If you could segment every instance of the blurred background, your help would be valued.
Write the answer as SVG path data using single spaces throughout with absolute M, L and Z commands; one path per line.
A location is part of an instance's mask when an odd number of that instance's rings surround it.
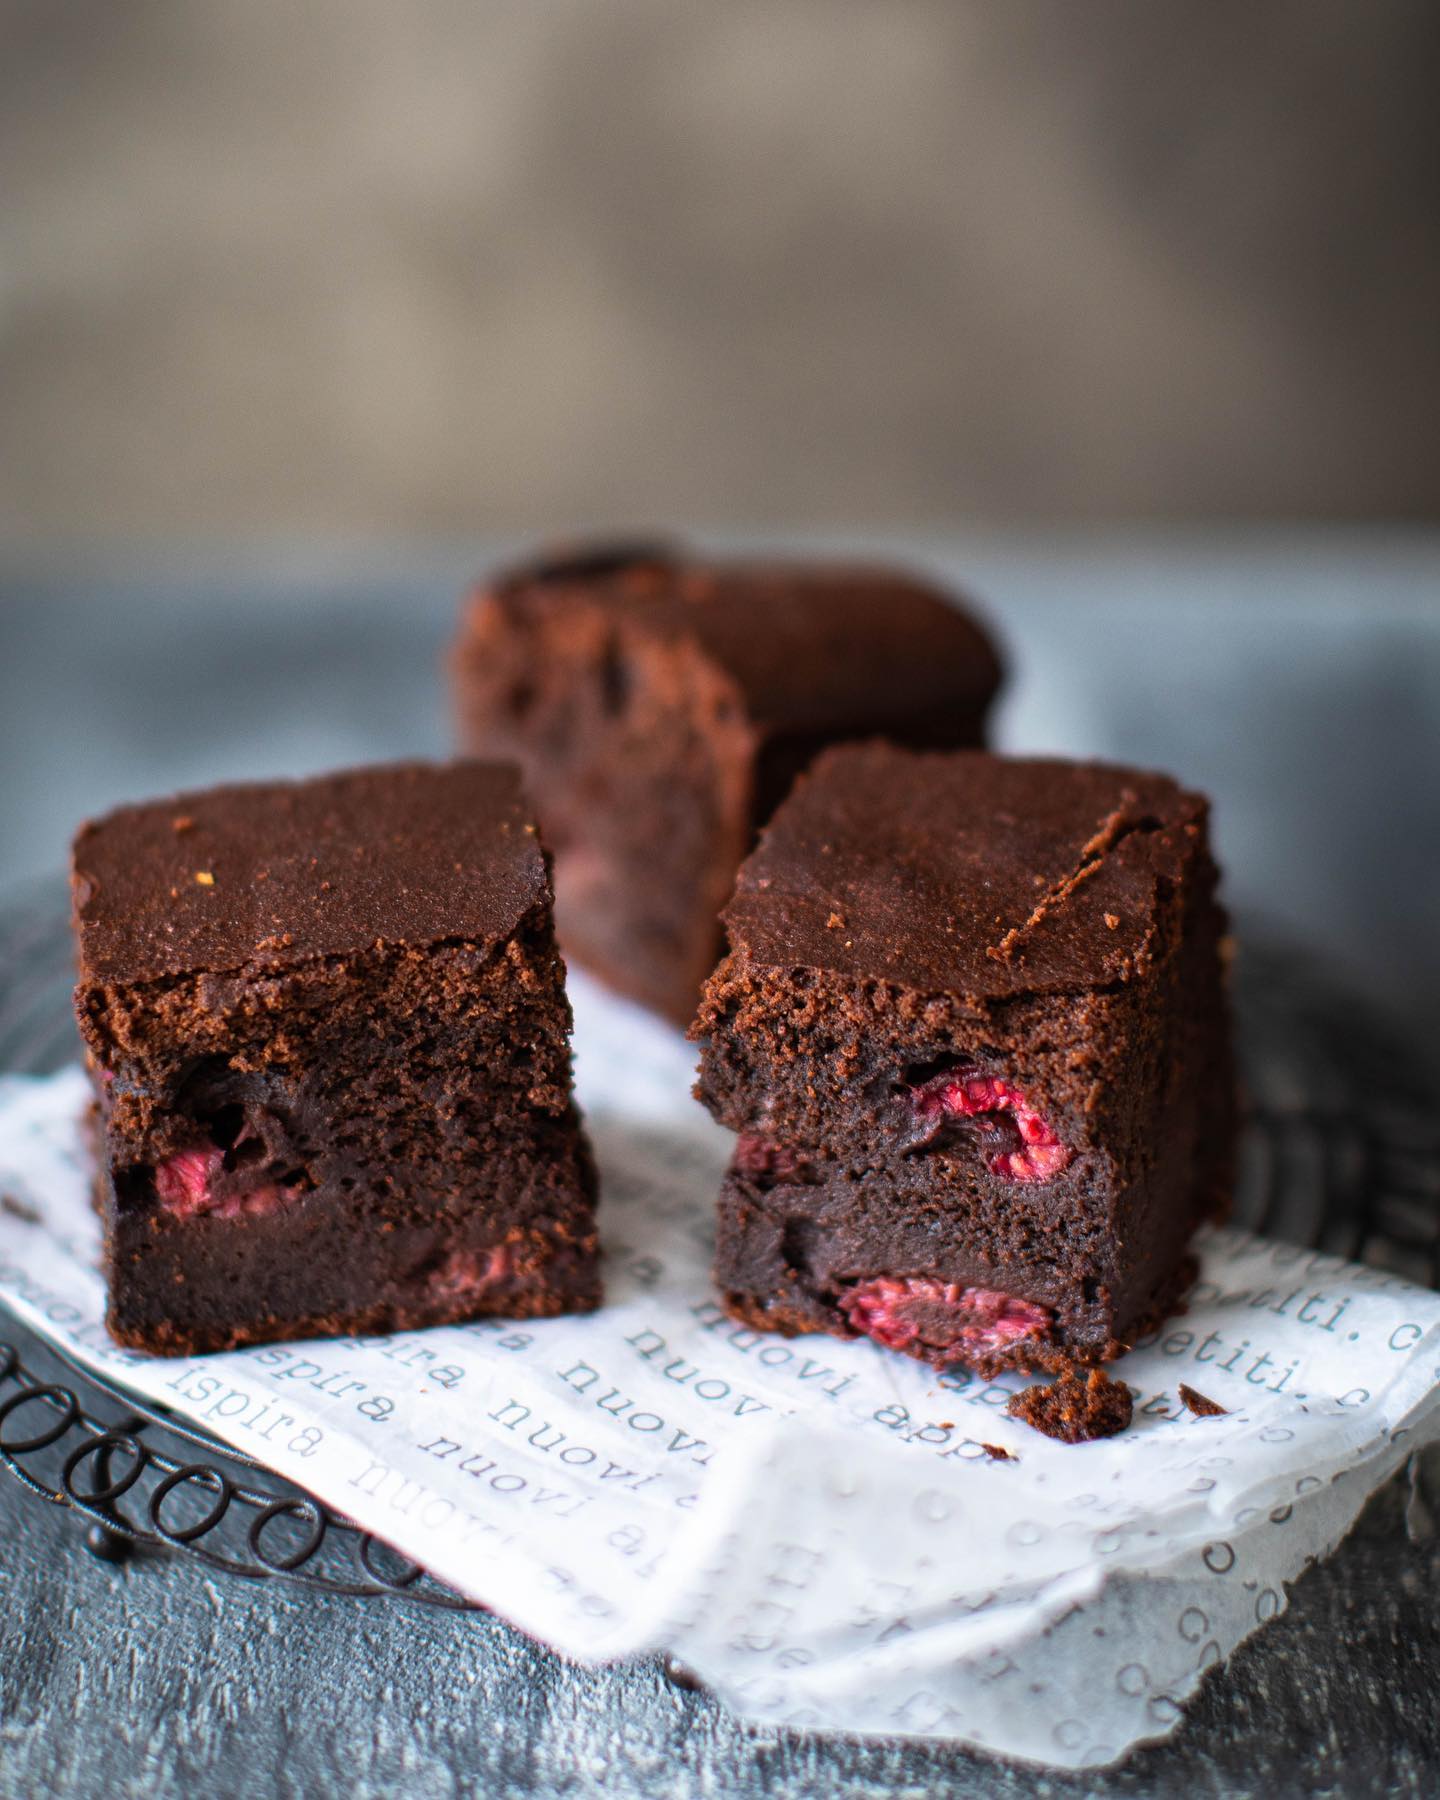
M 1440 11 L 1431 0 L 903 0 L 739 0 L 683 6 L 649 0 L 0 0 L 0 879 L 54 876 L 76 819 L 122 799 L 209 781 L 448 748 L 449 719 L 436 668 L 465 581 L 533 538 L 648 527 L 696 529 L 709 544 L 860 550 L 917 562 L 980 595 L 1011 653 L 1002 743 L 1164 765 L 1213 791 L 1230 892 L 1243 921 L 1311 947 L 1412 1022 L 1418 1056 L 1437 1056 L 1440 856 Z
M 0 0 L 0 525 L 15 533 L 471 532 L 661 517 L 730 526 L 1167 519 L 1435 518 L 1440 499 L 1440 13 L 1431 0 L 903 0 L 738 0 L 687 6 L 648 0 Z

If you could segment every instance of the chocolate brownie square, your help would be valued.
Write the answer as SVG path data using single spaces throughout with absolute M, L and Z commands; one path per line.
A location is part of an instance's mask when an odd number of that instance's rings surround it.
M 701 562 L 661 549 L 620 547 L 522 568 L 498 577 L 470 598 L 452 657 L 462 742 L 467 752 L 520 762 L 555 857 L 558 929 L 564 951 L 615 988 L 684 1027 L 693 1017 L 700 987 L 722 952 L 718 916 L 757 830 L 816 752 L 835 741 L 880 735 L 917 747 L 978 747 L 1001 674 L 996 653 L 981 628 L 942 593 L 908 575 L 865 566 L 749 561 Z
M 526 1316 L 592 1308 L 599 1300 L 592 1167 L 572 1099 L 563 965 L 554 945 L 548 867 L 514 769 L 505 766 L 406 764 L 299 782 L 233 786 L 122 809 L 82 828 L 74 842 L 72 887 L 79 960 L 76 1010 L 97 1092 L 109 1327 L 120 1342 L 159 1353 L 192 1353 L 277 1338 L 417 1327 L 493 1313 Z
M 1207 845 L 1207 802 L 1164 777 L 1095 764 L 1005 759 L 980 753 L 918 754 L 875 743 L 827 751 L 784 802 L 743 867 L 725 919 L 731 950 L 708 983 L 694 1034 L 704 1042 L 698 1096 L 739 1138 L 720 1199 L 717 1281 L 734 1316 L 763 1328 L 866 1336 L 938 1365 L 1054 1369 L 1106 1360 L 1177 1301 L 1191 1273 L 1186 1244 L 1198 1223 L 1225 1211 L 1231 1188 L 1234 1097 L 1215 870 Z

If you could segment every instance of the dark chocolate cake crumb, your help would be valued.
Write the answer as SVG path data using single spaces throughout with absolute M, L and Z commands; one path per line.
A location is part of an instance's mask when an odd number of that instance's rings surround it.
M 665 1653 L 661 1659 L 661 1665 L 664 1676 L 674 1686 L 685 1691 L 704 1692 L 704 1682 L 693 1670 L 669 1653 Z
M 1179 1397 L 1191 1413 L 1198 1417 L 1207 1417 L 1228 1416 L 1229 1410 L 1185 1384 L 1181 1382 L 1178 1386 Z
M 1012 1452 L 1002 1446 L 990 1443 L 982 1443 L 981 1447 L 989 1460 L 996 1461 L 1011 1461 L 1018 1460 Z
M 1037 1384 L 1013 1396 L 1006 1407 L 1007 1416 L 1019 1420 L 1055 1440 L 1073 1444 L 1116 1435 L 1131 1423 L 1134 1399 L 1128 1386 L 1110 1377 L 1103 1369 L 1093 1368 L 1083 1375 L 1078 1369 L 1068 1370 L 1048 1385 Z

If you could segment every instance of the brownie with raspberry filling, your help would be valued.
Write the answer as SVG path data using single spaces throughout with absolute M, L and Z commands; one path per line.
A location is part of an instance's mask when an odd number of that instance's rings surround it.
M 1106 1360 L 1178 1300 L 1190 1276 L 1189 1239 L 1199 1222 L 1223 1213 L 1231 1191 L 1235 1107 L 1216 872 L 1207 843 L 1207 802 L 1164 777 L 1106 765 L 908 751 L 879 743 L 826 751 L 783 803 L 743 868 L 724 919 L 731 949 L 708 983 L 693 1034 L 704 1043 L 697 1095 L 739 1137 L 721 1196 L 716 1280 L 735 1316 L 768 1329 L 862 1335 L 935 1364 L 1053 1369 Z
M 81 829 L 74 843 L 72 886 L 79 969 L 75 1006 L 97 1092 L 109 1328 L 121 1342 L 158 1353 L 192 1353 L 278 1338 L 416 1327 L 491 1314 L 526 1316 L 592 1308 L 599 1298 L 593 1171 L 572 1098 L 564 969 L 554 943 L 549 869 L 515 770 L 507 766 L 402 764 L 293 783 L 232 786 L 121 809 Z
M 847 564 L 699 559 L 662 547 L 623 544 L 536 563 L 496 576 L 469 599 L 452 659 L 462 743 L 468 752 L 521 763 L 555 861 L 558 930 L 565 952 L 617 990 L 685 1027 L 693 1016 L 701 984 L 722 952 L 717 917 L 761 825 L 814 753 L 834 742 L 880 735 L 917 747 L 978 747 L 1000 674 L 996 653 L 980 626 L 930 583 L 891 569 Z

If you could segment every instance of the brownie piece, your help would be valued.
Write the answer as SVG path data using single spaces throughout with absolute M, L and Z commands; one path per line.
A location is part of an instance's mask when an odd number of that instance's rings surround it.
M 452 659 L 462 743 L 469 753 L 515 759 L 522 765 L 555 858 L 558 930 L 565 952 L 618 990 L 683 1026 L 692 1020 L 700 988 L 722 951 L 718 916 L 756 832 L 814 753 L 835 741 L 881 735 L 918 747 L 978 747 L 1001 669 L 983 631 L 942 594 L 905 574 L 862 566 L 734 561 L 705 564 L 656 547 L 618 546 L 503 573 L 469 599 Z
M 599 1301 L 592 1167 L 572 1099 L 563 965 L 554 945 L 548 867 L 514 769 L 505 766 L 405 764 L 301 782 L 226 787 L 119 810 L 82 828 L 74 842 L 72 887 L 79 960 L 76 1010 L 96 1088 L 110 1329 L 120 1342 L 159 1353 L 199 1352 L 284 1337 L 411 1328 L 493 1313 L 526 1316 L 593 1308 Z
M 1234 1097 L 1215 870 L 1207 846 L 1207 802 L 1163 777 L 1103 765 L 1005 759 L 980 753 L 920 754 L 873 743 L 828 750 L 797 784 L 744 864 L 725 921 L 732 949 L 708 983 L 694 1034 L 704 1042 L 698 1096 L 739 1138 L 721 1196 L 716 1279 L 734 1316 L 766 1329 L 864 1335 L 940 1366 L 1064 1368 L 1105 1360 L 1174 1304 L 1190 1276 L 1186 1245 L 1196 1224 L 1225 1210 L 1232 1181 Z
M 1104 1370 L 1092 1367 L 1086 1372 L 1064 1372 L 1048 1385 L 1035 1385 L 1011 1396 L 1006 1408 L 1007 1415 L 1060 1442 L 1075 1444 L 1115 1435 L 1127 1428 L 1133 1416 L 1133 1393 L 1127 1385 L 1110 1377 Z

